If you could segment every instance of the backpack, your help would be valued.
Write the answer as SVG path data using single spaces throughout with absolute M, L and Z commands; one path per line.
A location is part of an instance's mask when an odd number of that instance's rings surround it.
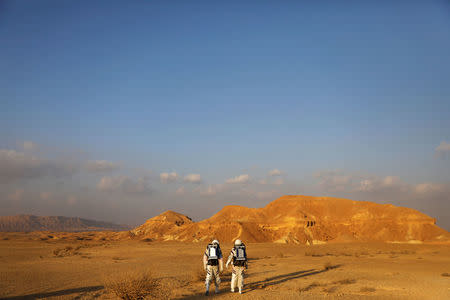
M 243 266 L 247 260 L 246 250 L 245 245 L 234 246 L 235 251 L 235 255 L 233 258 L 233 264 L 237 266 Z
M 220 249 L 218 245 L 216 244 L 208 244 L 207 249 L 207 254 L 208 260 L 209 262 L 214 260 L 218 260 L 219 258 Z

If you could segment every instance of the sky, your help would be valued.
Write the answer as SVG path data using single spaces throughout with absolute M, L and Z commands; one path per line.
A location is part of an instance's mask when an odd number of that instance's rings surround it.
M 0 1 L 0 206 L 0 215 L 30 214 L 75 216 L 135 225 L 168 209 L 184 213 L 196 220 L 207 218 L 226 205 L 235 204 L 260 208 L 285 193 L 339 197 L 399 205 L 417 209 L 437 219 L 437 224 L 450 231 L 450 4 L 446 1 L 292 1 L 225 1 L 25 1 Z

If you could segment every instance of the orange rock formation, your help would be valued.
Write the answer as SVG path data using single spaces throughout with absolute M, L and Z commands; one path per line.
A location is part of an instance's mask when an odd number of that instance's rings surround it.
M 313 244 L 334 241 L 371 241 L 419 243 L 424 242 L 444 242 L 450 240 L 450 233 L 435 225 L 435 219 L 413 209 L 384 204 L 327 197 L 297 196 L 283 196 L 262 208 L 250 208 L 239 206 L 227 206 L 210 218 L 199 222 L 194 222 L 184 215 L 169 211 L 150 219 L 144 224 L 131 231 L 131 235 L 138 238 L 149 238 L 155 240 L 202 241 L 217 238 L 223 241 L 230 242 L 237 238 L 250 242 L 276 242 L 280 243 Z

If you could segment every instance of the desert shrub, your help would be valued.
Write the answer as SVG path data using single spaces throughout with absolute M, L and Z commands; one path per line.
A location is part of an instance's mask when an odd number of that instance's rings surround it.
M 151 272 L 144 272 L 134 271 L 132 272 L 126 272 L 119 275 L 111 275 L 108 277 L 104 278 L 104 285 L 106 289 L 113 293 L 121 299 L 132 300 L 144 299 L 148 297 L 159 299 L 166 299 L 170 298 L 170 292 L 167 286 L 166 286 L 159 280 L 152 276 Z
M 116 261 L 125 260 L 126 258 L 115 256 L 111 258 Z
M 443 273 L 442 272 L 441 276 L 446 277 L 450 277 L 450 273 L 445 273 L 447 272 Z
M 333 293 L 337 291 L 338 290 L 338 286 L 331 286 L 333 287 L 328 287 L 323 289 L 324 292 L 327 293 Z
M 307 286 L 303 288 L 299 288 L 298 290 L 300 293 L 308 291 L 316 287 L 318 287 L 322 286 L 321 284 L 317 282 L 314 282 L 312 283 Z
M 339 284 L 343 285 L 352 284 L 356 283 L 356 280 L 354 279 L 344 279 L 342 280 L 334 281 L 333 284 Z
M 336 268 L 337 268 L 337 266 L 332 264 L 331 262 L 326 262 L 323 267 L 325 270 L 330 270 Z
M 375 288 L 371 287 L 361 287 L 360 292 L 375 292 L 376 290 Z
M 80 254 L 78 250 L 82 247 L 80 246 L 74 248 L 70 246 L 66 246 L 65 248 L 58 248 L 53 250 L 53 255 L 57 257 L 63 257 L 76 255 Z
M 305 251 L 305 256 L 320 257 L 322 257 L 326 255 L 324 254 L 313 251 Z

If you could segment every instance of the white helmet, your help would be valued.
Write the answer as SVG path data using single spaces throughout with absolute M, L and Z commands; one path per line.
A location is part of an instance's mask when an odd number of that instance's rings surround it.
M 212 244 L 216 244 L 219 245 L 219 241 L 218 240 L 214 240 L 213 239 Z
M 236 239 L 238 240 L 235 240 L 234 245 L 237 246 L 242 245 L 242 241 L 240 239 Z

